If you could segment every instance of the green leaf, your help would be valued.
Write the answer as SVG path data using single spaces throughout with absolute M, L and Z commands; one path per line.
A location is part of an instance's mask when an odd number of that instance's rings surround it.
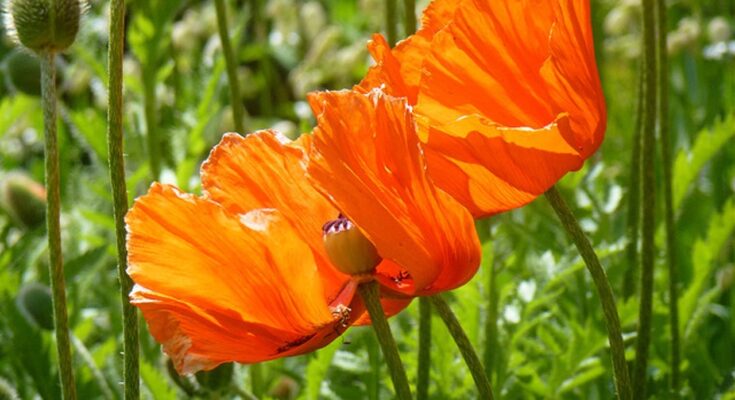
M 141 360 L 140 367 L 140 374 L 143 382 L 150 392 L 153 400 L 176 400 L 177 396 L 176 391 L 166 383 L 170 381 L 166 377 L 161 374 L 159 369 L 155 368 L 151 364 L 144 360 Z
M 687 193 L 688 189 L 695 180 L 706 163 L 710 161 L 718 151 L 724 147 L 735 135 L 735 114 L 732 114 L 723 120 L 716 123 L 711 127 L 702 131 L 698 134 L 691 151 L 681 150 L 676 158 L 673 169 L 673 196 L 674 210 L 678 210 Z
M 322 383 L 325 379 L 333 358 L 337 351 L 342 345 L 341 340 L 336 340 L 326 347 L 316 352 L 316 357 L 311 358 L 306 368 L 306 386 L 301 398 L 309 400 L 315 400 L 320 398 L 320 394 Z

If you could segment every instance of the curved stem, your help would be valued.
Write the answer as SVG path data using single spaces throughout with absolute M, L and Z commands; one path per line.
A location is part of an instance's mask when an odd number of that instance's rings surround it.
M 236 131 L 241 134 L 245 134 L 243 123 L 244 109 L 240 95 L 239 80 L 237 76 L 237 62 L 235 58 L 230 40 L 227 19 L 227 12 L 224 0 L 215 0 L 215 4 L 217 17 L 220 40 L 227 68 L 228 80 L 229 82 L 231 107 Z
M 652 313 L 655 246 L 654 238 L 655 222 L 655 139 L 657 96 L 657 83 L 656 79 L 657 71 L 655 25 L 655 0 L 643 0 L 643 63 L 644 67 L 643 80 L 643 128 L 642 161 L 643 172 L 642 187 L 643 198 L 642 213 L 642 240 L 640 301 L 638 330 L 636 344 L 636 358 L 633 377 L 636 399 L 646 399 L 646 389 L 648 352 L 650 341 Z
M 430 373 L 431 324 L 431 305 L 428 298 L 422 296 L 419 300 L 419 340 L 418 363 L 418 368 L 416 390 L 418 400 L 429 399 L 428 394 Z
M 251 386 L 251 390 L 253 394 L 256 398 L 261 398 L 263 395 L 263 373 L 261 364 L 253 364 L 249 366 L 249 373 Z
M 397 398 L 401 400 L 410 400 L 412 397 L 409 386 L 404 367 L 400 359 L 397 347 L 384 314 L 379 297 L 379 287 L 377 281 L 370 281 L 359 285 L 358 290 L 363 300 L 371 318 L 373 327 L 379 342 L 391 376 L 396 392 Z
M 561 221 L 563 226 L 579 251 L 588 269 L 597 289 L 599 298 L 602 306 L 609 338 L 615 381 L 618 397 L 623 400 L 631 400 L 632 393 L 629 375 L 625 357 L 625 347 L 622 336 L 622 332 L 613 292 L 606 274 L 591 244 L 581 228 L 577 220 L 556 188 L 553 186 L 544 194 Z
M 492 400 L 493 396 L 490 383 L 480 359 L 456 317 L 446 302 L 441 295 L 435 295 L 430 297 L 430 299 L 437 313 L 444 322 L 462 355 L 475 383 L 479 393 L 479 398 Z
M 50 280 L 53 298 L 54 320 L 57 349 L 62 390 L 64 399 L 76 399 L 76 390 L 74 381 L 66 301 L 65 279 L 64 275 L 60 228 L 60 173 L 57 132 L 57 110 L 55 52 L 47 51 L 40 54 L 41 60 L 41 71 L 45 140 L 45 167 L 47 198 L 46 218 L 48 241 Z
M 669 278 L 669 304 L 671 339 L 671 395 L 678 398 L 679 383 L 680 345 L 678 300 L 678 276 L 676 252 L 677 244 L 673 200 L 672 173 L 672 147 L 668 116 L 668 59 L 666 37 L 666 24 L 667 18 L 666 5 L 663 0 L 656 0 L 656 35 L 657 39 L 656 52 L 658 63 L 657 73 L 658 105 L 657 113 L 661 142 L 664 185 L 665 221 L 666 237 L 666 250 Z
M 139 348 L 137 311 L 130 303 L 128 296 L 133 286 L 133 282 L 126 272 L 127 260 L 125 218 L 128 207 L 123 144 L 123 69 L 125 0 L 112 0 L 110 7 L 110 37 L 108 53 L 108 124 L 107 139 L 110 176 L 113 198 L 113 210 L 115 222 L 118 269 L 118 278 L 120 285 L 120 296 L 123 318 L 124 395 L 127 400 L 139 399 Z

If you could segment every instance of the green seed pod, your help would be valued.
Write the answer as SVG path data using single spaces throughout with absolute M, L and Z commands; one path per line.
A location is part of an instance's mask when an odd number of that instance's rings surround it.
M 23 315 L 33 324 L 43 329 L 50 330 L 54 330 L 53 316 L 52 294 L 50 288 L 43 284 L 32 282 L 23 286 L 19 292 L 16 299 L 16 304 Z
M 381 260 L 376 248 L 349 219 L 341 215 L 337 219 L 326 223 L 323 227 L 323 239 L 326 252 L 334 266 L 343 273 L 350 275 L 361 275 L 371 273 Z
M 222 364 L 210 371 L 200 371 L 195 374 L 195 378 L 201 387 L 209 391 L 226 391 L 230 385 L 234 371 L 234 367 L 233 363 L 225 363 L 227 364 Z
M 5 24 L 10 36 L 20 44 L 38 53 L 49 51 L 54 52 L 64 51 L 74 42 L 79 28 L 81 15 L 85 9 L 85 3 L 79 0 L 7 0 L 5 11 Z
M 0 208 L 4 209 L 19 226 L 31 229 L 41 225 L 45 220 L 46 196 L 45 188 L 40 184 L 23 173 L 17 172 L 13 172 L 4 176 L 0 182 Z
M 5 64 L 8 78 L 12 88 L 29 95 L 36 96 L 41 96 L 40 75 L 41 77 L 40 64 L 39 59 L 25 51 L 16 49 L 5 58 Z

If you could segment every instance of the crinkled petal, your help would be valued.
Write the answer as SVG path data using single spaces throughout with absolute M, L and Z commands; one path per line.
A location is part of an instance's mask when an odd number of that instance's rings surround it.
M 354 89 L 366 93 L 375 88 L 381 88 L 385 93 L 397 97 L 407 97 L 409 104 L 416 104 L 421 76 L 421 68 L 423 60 L 429 50 L 433 36 L 449 22 L 459 2 L 455 0 L 435 0 L 424 10 L 421 27 L 415 34 L 400 42 L 392 49 L 383 36 L 379 34 L 375 34 L 367 46 L 376 64 L 369 69 L 365 77 Z
M 472 218 L 468 211 L 449 195 L 435 187 L 427 174 L 425 162 L 415 131 L 415 123 L 405 99 L 392 98 L 377 90 L 364 95 L 354 91 L 312 93 L 308 98 L 319 121 L 312 140 L 308 172 L 318 187 L 331 198 L 337 207 L 356 224 L 377 248 L 380 255 L 404 269 L 412 281 L 411 285 L 399 284 L 392 287 L 397 291 L 410 294 L 429 294 L 458 287 L 469 280 L 479 267 L 480 249 Z M 393 276 L 398 283 L 403 280 L 401 276 Z
M 232 133 L 225 134 L 220 142 L 211 152 L 201 171 L 203 189 L 208 197 L 221 204 L 229 211 L 235 213 L 244 213 L 252 209 L 267 208 L 277 209 L 282 217 L 287 220 L 298 234 L 314 251 L 318 268 L 321 274 L 326 297 L 333 297 L 349 278 L 334 268 L 328 260 L 323 246 L 322 227 L 324 223 L 337 217 L 338 213 L 332 204 L 307 181 L 305 169 L 306 155 L 299 142 L 292 142 L 284 136 L 274 131 L 267 130 L 253 133 L 245 137 Z
M 128 274 L 148 295 L 131 299 L 150 316 L 148 320 L 151 330 L 168 349 L 169 354 L 185 369 L 187 355 L 193 357 L 192 368 L 207 368 L 224 361 L 258 361 L 247 357 L 259 357 L 267 353 L 271 359 L 302 344 L 300 340 L 313 337 L 327 326 L 334 326 L 334 305 L 324 296 L 322 278 L 311 250 L 277 210 L 259 209 L 237 216 L 211 200 L 184 194 L 169 185 L 154 184 L 146 195 L 139 198 L 126 217 L 128 233 Z M 215 355 L 218 344 L 211 338 L 228 333 L 244 340 L 238 348 L 225 341 L 219 344 L 221 353 L 229 355 L 227 360 Z M 180 349 L 183 343 L 195 348 L 207 349 L 193 355 Z M 262 352 L 248 355 L 249 337 L 254 346 L 263 346 Z M 178 325 L 178 334 L 161 332 Z M 347 308 L 352 299 L 342 299 Z

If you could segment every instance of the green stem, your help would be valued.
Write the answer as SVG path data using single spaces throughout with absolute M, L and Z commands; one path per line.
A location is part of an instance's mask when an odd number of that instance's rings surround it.
M 108 60 L 108 126 L 107 137 L 110 177 L 113 199 L 113 213 L 115 218 L 118 273 L 123 318 L 124 396 L 127 400 L 139 399 L 139 348 L 137 311 L 130 302 L 128 296 L 134 284 L 126 272 L 127 262 L 125 216 L 128 208 L 123 141 L 123 69 L 125 0 L 111 0 L 110 13 Z
M 394 46 L 397 41 L 397 20 L 396 9 L 397 7 L 396 0 L 385 0 L 385 12 L 386 32 L 387 40 L 390 46 Z
M 149 75 L 155 74 L 155 71 L 143 71 L 144 97 L 144 117 L 146 126 L 146 130 L 149 164 L 153 180 L 159 180 L 161 171 L 161 159 L 159 137 L 157 132 L 156 121 L 157 121 L 156 114 L 157 110 L 155 88 L 156 85 L 155 78 Z M 153 68 L 151 67 L 144 67 L 142 68 Z
M 253 394 L 256 398 L 260 398 L 264 395 L 263 384 L 263 375 L 262 364 L 253 364 L 249 366 L 249 372 L 251 384 L 251 390 Z
M 492 382 L 494 371 L 499 350 L 498 341 L 498 327 L 497 323 L 498 315 L 497 273 L 494 263 L 491 261 L 488 265 L 488 294 L 487 292 L 488 308 L 485 324 L 485 346 L 483 358 L 486 374 Z
M 429 299 L 425 297 L 419 297 L 419 340 L 418 363 L 418 368 L 416 390 L 418 400 L 428 399 L 430 372 L 431 324 L 431 305 Z
M 45 139 L 45 167 L 47 198 L 46 218 L 48 239 L 49 262 L 50 278 L 53 300 L 55 332 L 63 398 L 67 400 L 76 399 L 76 390 L 74 381 L 66 301 L 65 279 L 64 274 L 60 227 L 60 173 L 57 130 L 57 110 L 55 52 L 47 51 L 40 54 L 41 60 L 41 76 Z
M 618 399 L 630 400 L 632 396 L 630 380 L 625 357 L 625 347 L 622 336 L 622 332 L 613 292 L 605 271 L 601 265 L 599 259 L 587 237 L 582 230 L 577 220 L 556 188 L 553 186 L 544 194 L 561 221 L 563 226 L 577 248 L 588 269 L 597 289 L 607 327 Z
M 430 297 L 433 306 L 437 313 L 443 321 L 450 333 L 462 355 L 475 383 L 479 393 L 479 398 L 492 400 L 493 396 L 490 383 L 480 359 L 455 315 L 441 295 L 435 295 Z
M 634 122 L 633 143 L 631 154 L 629 184 L 629 192 L 627 216 L 627 232 L 628 240 L 626 246 L 626 250 L 627 266 L 624 274 L 622 291 L 624 300 L 634 295 L 636 286 L 636 275 L 638 263 L 638 251 L 640 220 L 641 200 L 641 190 L 640 190 L 642 170 L 641 169 L 641 144 L 643 115 L 642 117 L 643 107 L 642 103 L 643 83 L 642 77 L 643 73 L 641 65 L 638 71 L 636 105 Z
M 239 80 L 237 74 L 237 62 L 235 58 L 229 36 L 229 31 L 227 21 L 227 12 L 224 0 L 215 0 L 216 11 L 219 31 L 219 35 L 226 64 L 230 91 L 230 99 L 235 128 L 238 133 L 245 134 L 243 123 L 244 109 L 240 95 Z
M 668 60 L 666 36 L 666 3 L 662 0 L 656 0 L 656 29 L 657 43 L 656 50 L 658 63 L 657 76 L 658 100 L 658 110 L 657 115 L 661 140 L 664 186 L 666 245 L 669 279 L 669 304 L 671 339 L 671 395 L 678 398 L 679 385 L 680 343 L 678 301 L 678 276 L 676 252 L 677 246 L 673 200 L 672 173 L 672 147 L 668 116 Z
M 417 28 L 416 9 L 416 0 L 404 0 L 404 26 L 405 36 L 407 37 L 415 33 Z
M 397 398 L 401 400 L 410 400 L 412 397 L 409 386 L 404 367 L 400 359 L 399 353 L 394 339 L 380 303 L 379 286 L 376 281 L 371 281 L 359 285 L 358 289 L 359 293 L 363 300 L 371 318 L 373 327 L 379 342 L 393 382 Z
M 643 80 L 643 125 L 642 168 L 643 172 L 642 187 L 643 198 L 642 211 L 642 242 L 640 299 L 638 328 L 636 344 L 636 360 L 633 373 L 634 391 L 636 399 L 646 399 L 647 370 L 651 328 L 653 295 L 655 245 L 654 239 L 655 223 L 655 137 L 657 97 L 657 73 L 655 25 L 655 0 L 643 0 L 643 63 L 644 67 Z

